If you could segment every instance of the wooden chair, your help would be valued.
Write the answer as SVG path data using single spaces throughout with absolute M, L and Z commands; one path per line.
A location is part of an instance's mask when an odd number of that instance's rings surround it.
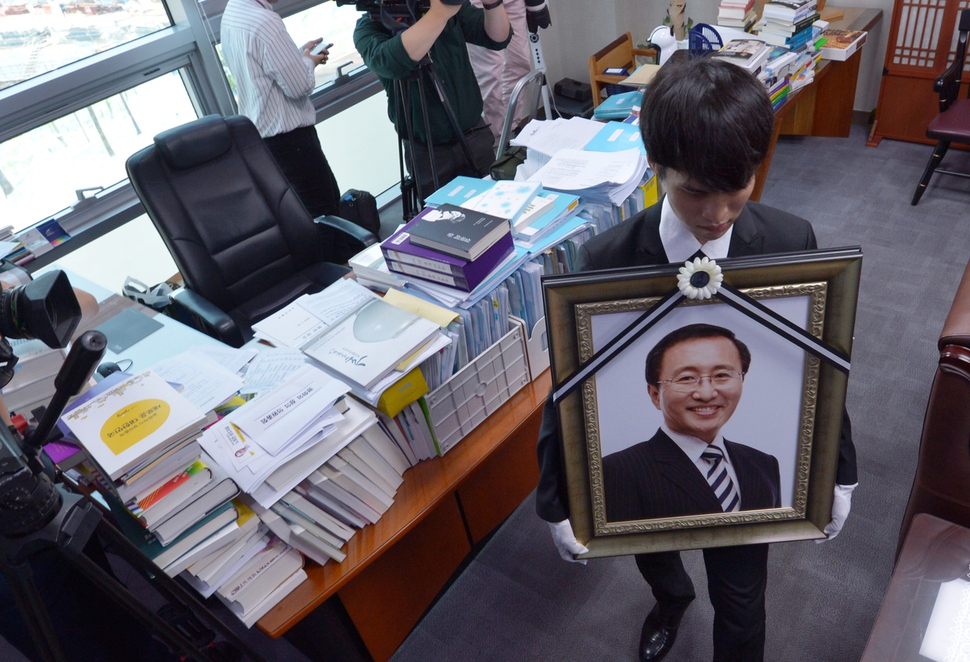
M 970 178 L 970 173 L 940 169 L 938 167 L 952 142 L 970 144 L 970 89 L 967 98 L 957 100 L 966 56 L 968 36 L 970 32 L 970 9 L 963 9 L 960 14 L 958 41 L 954 61 L 947 70 L 934 81 L 934 91 L 939 93 L 939 103 L 940 113 L 927 125 L 926 136 L 939 141 L 928 163 L 912 199 L 912 205 L 916 206 L 925 190 L 934 172 Z
M 617 75 L 608 75 L 603 73 L 607 68 L 625 68 L 632 74 L 636 67 L 635 56 L 644 56 L 656 58 L 657 52 L 653 49 L 642 49 L 634 48 L 631 33 L 627 32 L 593 55 L 589 59 L 589 65 L 590 83 L 592 88 L 594 108 L 601 103 L 601 90 L 608 85 L 617 85 L 627 76 Z

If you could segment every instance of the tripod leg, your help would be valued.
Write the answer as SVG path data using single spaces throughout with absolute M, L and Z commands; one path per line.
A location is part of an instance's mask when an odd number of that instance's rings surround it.
M 417 80 L 420 102 L 424 118 L 426 143 L 427 146 L 434 190 L 437 190 L 440 186 L 434 152 L 434 147 L 431 132 L 430 120 L 428 116 L 426 96 L 422 80 L 420 74 Z M 425 200 L 423 193 L 419 191 L 420 201 L 423 207 Z M 462 137 L 459 131 L 459 137 Z
M 119 531 L 109 523 L 101 521 L 97 530 L 116 552 L 143 576 L 149 579 L 154 587 L 173 605 L 183 604 L 200 620 L 217 632 L 254 662 L 262 662 L 264 659 L 218 618 L 213 615 L 198 599 L 196 595 L 160 570 L 149 560 Z
M 25 622 L 36 651 L 43 662 L 65 662 L 67 659 L 56 635 L 45 606 L 32 579 L 32 572 L 26 560 L 18 564 L 9 564 L 0 558 L 0 566 Z

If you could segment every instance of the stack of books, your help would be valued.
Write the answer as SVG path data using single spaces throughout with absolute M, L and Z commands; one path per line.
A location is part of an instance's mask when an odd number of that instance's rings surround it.
M 718 6 L 717 26 L 737 28 L 748 32 L 757 20 L 757 9 L 756 11 L 754 0 L 721 0 Z
M 760 38 L 771 44 L 785 46 L 791 49 L 796 50 L 814 40 L 812 26 L 819 17 L 817 10 L 817 0 L 775 0 L 764 5 L 761 20 L 758 24 Z
M 376 522 L 393 505 L 395 494 L 403 482 L 403 473 L 414 464 L 378 423 L 375 415 L 368 418 L 369 424 L 336 454 L 314 469 L 305 479 L 267 509 L 258 504 L 252 505 L 271 532 L 321 565 L 333 561 L 340 564 L 347 556 L 343 549 L 358 530 Z
M 853 55 L 866 40 L 867 33 L 865 31 L 829 29 L 824 30 L 820 35 L 825 41 L 821 48 L 821 58 L 830 60 L 844 61 Z
M 218 534 L 229 536 L 239 515 L 229 502 L 239 494 L 239 488 L 220 466 L 204 453 L 198 441 L 204 427 L 216 421 L 215 413 L 204 414 L 163 379 L 150 370 L 134 375 L 116 372 L 77 398 L 61 417 L 62 428 L 86 450 L 87 475 L 93 476 L 111 504 L 117 520 L 156 563 L 173 576 L 203 552 L 200 543 L 214 544 L 223 538 L 210 538 Z
M 756 39 L 735 39 L 728 42 L 712 57 L 730 62 L 750 72 L 756 76 L 760 75 L 772 49 L 763 41 Z

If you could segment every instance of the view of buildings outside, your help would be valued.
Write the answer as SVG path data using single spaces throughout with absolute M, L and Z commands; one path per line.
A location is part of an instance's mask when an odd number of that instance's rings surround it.
M 0 89 L 4 88 L 146 35 L 172 25 L 162 0 L 136 0 L 97 2 L 71 2 L 67 3 L 19 2 L 0 3 Z

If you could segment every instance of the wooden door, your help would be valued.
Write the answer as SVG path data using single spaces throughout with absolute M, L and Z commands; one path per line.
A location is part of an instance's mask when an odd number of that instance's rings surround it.
M 935 144 L 925 136 L 926 125 L 938 112 L 938 94 L 933 91 L 933 81 L 953 60 L 957 37 L 958 12 L 970 7 L 970 0 L 897 0 L 894 6 L 874 129 L 868 144 L 874 147 L 883 138 Z M 965 84 L 970 78 L 970 60 L 962 77 Z M 960 95 L 967 94 L 964 87 Z

